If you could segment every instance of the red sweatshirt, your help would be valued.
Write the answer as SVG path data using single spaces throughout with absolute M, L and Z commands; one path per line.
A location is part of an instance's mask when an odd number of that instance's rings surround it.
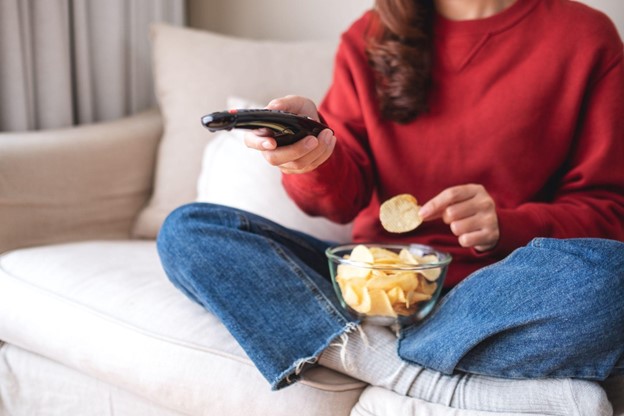
M 365 56 L 365 41 L 372 15 L 370 11 L 343 34 L 336 58 L 333 83 L 319 110 L 334 132 L 338 142 L 332 156 L 312 173 L 283 175 L 285 190 L 304 211 L 342 223 L 354 220 L 354 242 L 420 242 L 450 252 L 454 258 L 447 279 L 447 287 L 455 284 L 471 272 L 497 260 L 536 237 L 572 238 L 589 236 L 624 240 L 624 69 L 623 46 L 615 28 L 606 16 L 580 3 L 566 0 L 519 0 L 504 11 L 487 19 L 457 22 L 438 17 L 435 24 L 435 51 L 434 88 L 430 96 L 430 112 L 404 125 L 381 119 L 375 94 L 373 77 Z M 383 231 L 378 218 L 380 202 L 400 193 L 412 193 L 422 204 L 448 187 L 471 183 L 482 184 L 496 202 L 501 237 L 495 249 L 482 253 L 460 247 L 449 227 L 440 220 L 425 223 L 411 233 L 398 235 Z

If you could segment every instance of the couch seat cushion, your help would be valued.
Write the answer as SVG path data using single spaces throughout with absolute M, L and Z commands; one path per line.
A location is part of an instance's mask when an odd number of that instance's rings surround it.
M 145 398 L 170 409 L 193 415 L 265 414 L 278 415 L 348 415 L 365 385 L 360 382 L 323 368 L 315 369 L 307 374 L 303 382 L 278 392 L 271 392 L 269 386 L 226 330 L 213 316 L 186 298 L 171 285 L 162 271 L 153 241 L 94 241 L 25 249 L 7 253 L 0 257 L 0 339 L 47 357 Z

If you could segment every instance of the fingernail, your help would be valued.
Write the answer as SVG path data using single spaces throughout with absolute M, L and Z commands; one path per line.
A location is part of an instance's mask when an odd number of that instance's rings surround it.
M 317 146 L 318 142 L 318 140 L 316 137 L 312 136 L 309 137 L 304 140 L 304 145 L 306 149 L 313 149 Z
M 333 136 L 333 134 L 330 130 L 326 129 L 321 132 L 321 135 L 319 135 L 319 139 L 321 139 L 325 144 L 329 144 L 330 143 Z
M 263 148 L 268 149 L 273 149 L 273 145 L 270 141 L 266 140 L 268 141 L 263 141 L 262 144 L 261 144 Z
M 431 214 L 431 210 L 430 206 L 426 205 L 424 205 L 420 208 L 419 213 L 419 214 L 421 218 L 425 218 Z

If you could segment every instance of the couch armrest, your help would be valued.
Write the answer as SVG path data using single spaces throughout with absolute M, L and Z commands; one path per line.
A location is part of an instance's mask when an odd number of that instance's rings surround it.
M 162 122 L 158 110 L 151 110 L 123 119 L 56 130 L 12 133 L 0 133 L 0 252 L 21 247 L 87 239 L 129 238 L 133 222 L 151 193 L 157 148 L 162 131 Z

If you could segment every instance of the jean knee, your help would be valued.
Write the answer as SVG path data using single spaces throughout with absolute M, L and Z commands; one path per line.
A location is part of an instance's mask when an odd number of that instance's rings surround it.
M 243 229 L 247 226 L 245 216 L 239 211 L 230 207 L 206 203 L 190 203 L 177 208 L 168 215 L 164 221 L 157 236 L 157 249 L 162 263 L 169 275 L 170 279 L 175 275 L 174 271 L 190 261 L 199 250 L 205 256 L 209 256 L 214 251 L 205 248 L 218 244 L 218 230 L 230 229 L 229 230 Z
M 167 259 L 169 255 L 180 249 L 180 236 L 185 234 L 185 229 L 188 225 L 189 221 L 188 221 L 192 207 L 189 205 L 184 205 L 177 208 L 166 217 L 161 226 L 156 239 L 157 247 L 158 251 L 162 258 Z
M 213 204 L 203 203 L 190 203 L 179 207 L 172 211 L 165 219 L 161 227 L 157 237 L 157 243 L 160 250 L 166 251 L 181 245 L 188 247 L 192 246 L 190 239 L 191 239 L 199 233 L 207 234 L 211 226 L 226 226 L 231 220 L 235 211 L 233 208 Z
M 560 263 L 565 265 L 558 287 L 565 287 L 565 293 L 561 297 L 569 302 L 562 302 L 567 305 L 570 315 L 577 317 L 580 321 L 597 320 L 606 328 L 620 328 L 620 333 L 624 334 L 622 326 L 624 322 L 624 303 L 620 301 L 624 296 L 624 244 L 618 241 L 599 239 L 572 239 L 553 243 L 562 247 L 557 255 L 564 258 Z
M 185 219 L 187 215 L 188 206 L 182 206 L 169 214 L 165 219 L 159 230 L 156 240 L 157 251 L 162 265 L 167 277 L 177 286 L 179 286 L 178 276 L 179 272 L 178 261 L 185 256 L 180 252 L 186 248 L 181 242 L 180 236 L 184 234 L 184 229 L 187 222 Z
M 181 284 L 179 276 L 186 267 L 186 263 L 197 249 L 197 245 L 199 244 L 197 232 L 202 226 L 200 224 L 207 221 L 208 215 L 205 214 L 211 209 L 201 204 L 192 203 L 178 207 L 166 217 L 160 229 L 156 239 L 158 253 L 163 267 L 169 279 L 173 281 L 177 286 Z
M 195 270 L 198 266 L 195 262 L 198 252 L 203 252 L 208 256 L 211 250 L 202 250 L 201 245 L 206 242 L 204 237 L 209 231 L 214 213 L 228 208 L 209 204 L 193 203 L 178 207 L 167 216 L 162 225 L 157 237 L 157 249 L 161 264 L 169 281 L 178 289 L 193 301 L 202 304 L 196 290 L 196 283 L 194 282 Z M 212 275 L 208 274 L 202 277 L 208 278 Z

